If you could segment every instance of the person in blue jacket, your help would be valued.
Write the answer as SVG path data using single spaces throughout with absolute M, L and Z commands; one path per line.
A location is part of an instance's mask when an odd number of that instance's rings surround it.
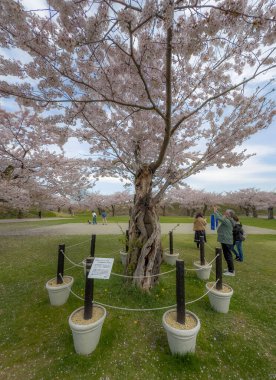
M 243 260 L 243 252 L 242 243 L 245 239 L 244 235 L 244 231 L 242 225 L 239 220 L 239 218 L 235 215 L 234 214 L 233 218 L 236 223 L 235 224 L 233 228 L 233 240 L 234 242 L 232 247 L 231 250 L 235 255 L 236 256 L 235 260 L 238 261 L 242 262 Z M 235 248 L 237 248 L 237 252 L 236 250 Z

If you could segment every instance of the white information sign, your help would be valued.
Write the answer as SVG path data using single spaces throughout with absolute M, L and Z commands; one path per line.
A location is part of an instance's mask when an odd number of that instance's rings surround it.
M 93 263 L 88 275 L 88 278 L 99 279 L 109 279 L 110 277 L 111 272 L 114 260 L 114 258 L 100 258 L 96 257 L 95 259 L 94 257 Z

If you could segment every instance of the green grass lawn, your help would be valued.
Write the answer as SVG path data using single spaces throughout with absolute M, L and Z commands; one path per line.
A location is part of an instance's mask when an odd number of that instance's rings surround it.
M 196 353 L 183 358 L 171 355 L 161 321 L 164 311 L 132 312 L 107 308 L 108 314 L 104 324 L 99 344 L 95 352 L 88 356 L 77 355 L 74 350 L 72 336 L 67 320 L 72 311 L 83 305 L 82 301 L 71 294 L 66 304 L 59 307 L 51 307 L 45 287 L 46 282 L 56 274 L 58 244 L 65 243 L 67 256 L 76 264 L 89 255 L 90 236 L 18 237 L 1 237 L 0 246 L 0 295 L 1 299 L 0 314 L 0 379 L 64 379 L 68 380 L 87 379 L 99 380 L 190 379 L 194 380 L 217 379 L 238 379 L 246 380 L 275 379 L 276 370 L 275 355 L 275 307 L 274 273 L 276 250 L 276 235 L 251 235 L 244 243 L 245 263 L 236 263 L 236 277 L 223 279 L 235 289 L 228 314 L 217 313 L 211 309 L 207 296 L 187 307 L 201 319 L 201 328 L 197 340 Z M 113 274 L 109 280 L 95 280 L 94 299 L 105 304 L 133 308 L 154 308 L 175 304 L 175 271 L 161 277 L 159 283 L 150 294 L 145 294 Z M 122 274 L 123 268 L 120 262 L 119 251 L 122 247 L 118 236 L 97 235 L 96 256 L 115 258 L 113 272 Z M 193 261 L 198 260 L 199 253 L 194 244 L 192 235 L 174 235 L 174 244 L 188 269 L 193 267 Z M 194 271 L 186 271 L 186 302 L 193 301 L 205 293 L 205 282 L 198 279 Z M 82 268 L 74 266 L 65 260 L 65 273 L 74 276 L 73 290 L 79 297 L 84 297 L 84 277 Z M 206 256 L 209 261 L 215 256 L 216 236 L 209 236 L 206 248 Z M 162 273 L 173 268 L 162 264 Z M 163 239 L 164 247 L 168 247 L 168 239 L 166 235 Z M 212 272 L 211 281 L 215 278 Z

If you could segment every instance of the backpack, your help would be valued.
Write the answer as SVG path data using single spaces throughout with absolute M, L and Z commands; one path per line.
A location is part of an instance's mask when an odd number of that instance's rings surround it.
M 234 225 L 233 230 L 233 238 L 234 242 L 237 241 L 244 241 L 245 239 L 244 232 L 241 224 L 238 223 Z

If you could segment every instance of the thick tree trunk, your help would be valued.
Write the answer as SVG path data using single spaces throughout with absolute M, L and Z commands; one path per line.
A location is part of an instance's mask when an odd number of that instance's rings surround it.
M 269 207 L 268 210 L 268 219 L 274 219 L 273 207 Z
M 244 210 L 246 216 L 250 216 L 249 215 L 250 210 L 249 207 L 243 207 L 243 211 Z
M 135 197 L 131 215 L 129 236 L 130 238 L 130 253 L 126 270 L 128 274 L 135 276 L 133 281 L 136 285 L 144 290 L 150 290 L 158 279 L 158 276 L 150 277 L 160 273 L 160 265 L 162 260 L 161 231 L 157 210 L 157 206 L 152 197 L 152 173 L 148 167 L 144 166 L 136 176 L 135 183 Z
M 255 206 L 252 206 L 252 216 L 255 218 L 259 217 L 258 216 L 258 214 Z
M 111 205 L 112 213 L 113 218 L 115 215 L 115 205 Z

